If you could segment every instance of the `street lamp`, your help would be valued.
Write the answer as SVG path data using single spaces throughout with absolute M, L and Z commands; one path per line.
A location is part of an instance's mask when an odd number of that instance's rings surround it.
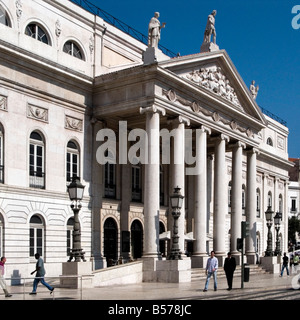
M 74 215 L 73 241 L 73 247 L 70 253 L 70 257 L 68 261 L 69 262 L 74 258 L 75 262 L 80 262 L 81 260 L 86 261 L 84 256 L 85 252 L 82 251 L 81 244 L 81 236 L 79 218 L 79 212 L 82 206 L 81 206 L 80 202 L 82 199 L 85 186 L 81 184 L 79 177 L 73 175 L 72 182 L 67 186 L 69 197 L 72 202 L 71 207 L 73 211 Z
M 274 218 L 274 224 L 276 232 L 276 247 L 274 253 L 275 256 L 280 255 L 281 255 L 280 244 L 279 238 L 280 222 L 282 219 L 282 213 L 280 212 L 276 212 L 276 214 Z
M 273 217 L 274 212 L 272 211 L 271 206 L 268 206 L 267 210 L 265 213 L 267 222 L 268 232 L 267 248 L 265 252 L 265 256 L 273 256 L 272 245 L 272 236 L 271 229 Z
M 170 197 L 171 204 L 172 210 L 172 215 L 174 219 L 174 224 L 172 240 L 172 247 L 171 252 L 169 258 L 169 260 L 181 260 L 181 253 L 179 247 L 178 225 L 178 219 L 180 216 L 184 197 L 180 192 L 180 188 L 177 186 L 178 187 L 174 188 L 174 192 Z

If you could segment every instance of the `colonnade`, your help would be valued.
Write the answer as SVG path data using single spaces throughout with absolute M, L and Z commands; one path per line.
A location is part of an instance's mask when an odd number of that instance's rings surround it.
M 256 236 L 255 232 L 256 210 L 256 160 L 257 150 L 252 147 L 246 151 L 246 145 L 240 141 L 229 145 L 230 138 L 222 133 L 209 140 L 214 142 L 214 175 L 213 188 L 214 192 L 213 215 L 213 248 L 222 265 L 226 254 L 225 249 L 225 216 L 228 211 L 228 196 L 227 169 L 225 157 L 227 143 L 232 151 L 232 204 L 231 227 L 231 251 L 238 256 L 236 248 L 236 239 L 241 236 L 242 207 L 242 157 L 244 148 L 247 153 L 247 203 L 246 218 L 250 225 L 250 235 L 247 239 L 246 246 L 246 253 L 249 263 L 255 263 L 255 242 Z M 146 130 L 148 138 L 148 155 L 149 163 L 145 165 L 145 177 L 144 210 L 145 228 L 144 257 L 158 258 L 159 226 L 159 176 L 160 138 L 159 134 L 160 128 L 160 114 L 165 115 L 165 109 L 154 107 L 141 108 L 141 113 L 146 113 Z M 211 129 L 199 125 L 196 136 L 196 162 L 199 168 L 195 177 L 194 226 L 194 247 L 192 260 L 196 261 L 193 266 L 202 266 L 207 256 L 206 248 L 207 204 L 207 136 L 211 134 Z M 184 194 L 185 184 L 185 166 L 184 162 L 185 146 L 185 127 L 189 122 L 180 116 L 172 121 L 172 126 L 177 129 L 174 134 L 174 140 L 177 144 L 174 148 L 174 158 L 170 165 L 171 190 L 178 185 L 181 189 L 182 194 Z M 184 230 L 185 206 L 183 202 L 178 230 L 180 251 L 184 252 Z

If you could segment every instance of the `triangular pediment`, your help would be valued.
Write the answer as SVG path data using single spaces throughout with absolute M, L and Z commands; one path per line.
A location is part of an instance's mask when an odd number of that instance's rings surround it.
M 225 50 L 221 50 L 221 51 L 209 53 L 203 53 L 175 58 L 159 64 L 161 67 L 165 68 L 174 73 L 180 78 L 197 87 L 203 92 L 208 93 L 212 98 L 216 99 L 226 105 L 227 104 L 230 109 L 242 116 L 248 116 L 265 126 L 267 122 L 261 110 L 255 101 L 255 99 L 239 74 Z
M 221 67 L 214 65 L 210 66 L 206 65 L 199 68 L 199 70 L 194 70 L 185 75 L 186 78 L 201 87 L 206 89 L 215 94 L 225 99 L 244 111 L 242 105 L 239 100 L 234 88 L 231 84 L 229 80 L 224 73 Z

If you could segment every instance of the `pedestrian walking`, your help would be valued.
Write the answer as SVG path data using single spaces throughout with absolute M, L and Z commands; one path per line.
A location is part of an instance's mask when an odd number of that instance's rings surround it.
M 0 266 L 0 285 L 4 292 L 6 298 L 7 297 L 11 297 L 12 295 L 8 293 L 7 287 L 4 276 L 5 274 L 5 270 L 4 266 L 6 262 L 6 258 L 5 257 L 1 257 Z
M 55 287 L 51 287 L 44 279 L 45 274 L 46 272 L 44 266 L 44 262 L 39 253 L 36 253 L 35 256 L 36 260 L 37 258 L 36 268 L 32 273 L 31 271 L 31 275 L 35 273 L 36 271 L 36 276 L 33 283 L 33 291 L 30 293 L 31 295 L 36 294 L 37 286 L 40 281 L 44 286 L 48 288 L 50 292 L 51 295 Z
M 211 251 L 211 253 L 210 258 L 208 258 L 206 266 L 206 274 L 207 276 L 205 286 L 203 292 L 206 292 L 208 289 L 209 282 L 212 275 L 213 275 L 214 281 L 214 291 L 217 291 L 217 276 L 218 264 L 218 260 L 215 256 L 215 252 L 213 251 Z
M 234 257 L 232 257 L 231 252 L 228 252 L 227 254 L 227 258 L 225 258 L 224 269 L 225 272 L 228 285 L 228 289 L 226 290 L 232 290 L 233 275 L 236 268 L 236 261 Z
M 282 277 L 283 275 L 284 270 L 286 267 L 287 273 L 288 277 L 289 276 L 289 272 L 288 265 L 289 258 L 287 257 L 285 251 L 282 259 L 283 260 L 281 272 L 280 276 Z

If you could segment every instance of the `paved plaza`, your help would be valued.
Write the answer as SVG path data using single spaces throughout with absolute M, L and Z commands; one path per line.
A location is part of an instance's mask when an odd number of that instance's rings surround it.
M 241 288 L 241 280 L 240 275 L 234 277 L 232 290 L 228 292 L 226 279 L 224 276 L 218 278 L 218 291 L 213 291 L 213 279 L 210 280 L 209 287 L 207 292 L 203 292 L 205 281 L 204 279 L 193 281 L 189 283 L 146 283 L 119 285 L 92 288 L 74 289 L 61 288 L 58 285 L 51 296 L 49 292 L 45 287 L 40 284 L 38 286 L 37 295 L 28 295 L 32 289 L 29 282 L 26 286 L 15 286 L 9 287 L 9 291 L 13 294 L 11 298 L 5 298 L 1 291 L 0 300 L 24 300 L 28 301 L 47 300 L 99 300 L 112 301 L 157 300 L 237 300 L 300 300 L 300 293 L 298 281 L 299 273 L 287 276 L 286 271 L 282 278 L 277 274 L 250 274 L 250 282 L 244 282 L 244 289 Z

